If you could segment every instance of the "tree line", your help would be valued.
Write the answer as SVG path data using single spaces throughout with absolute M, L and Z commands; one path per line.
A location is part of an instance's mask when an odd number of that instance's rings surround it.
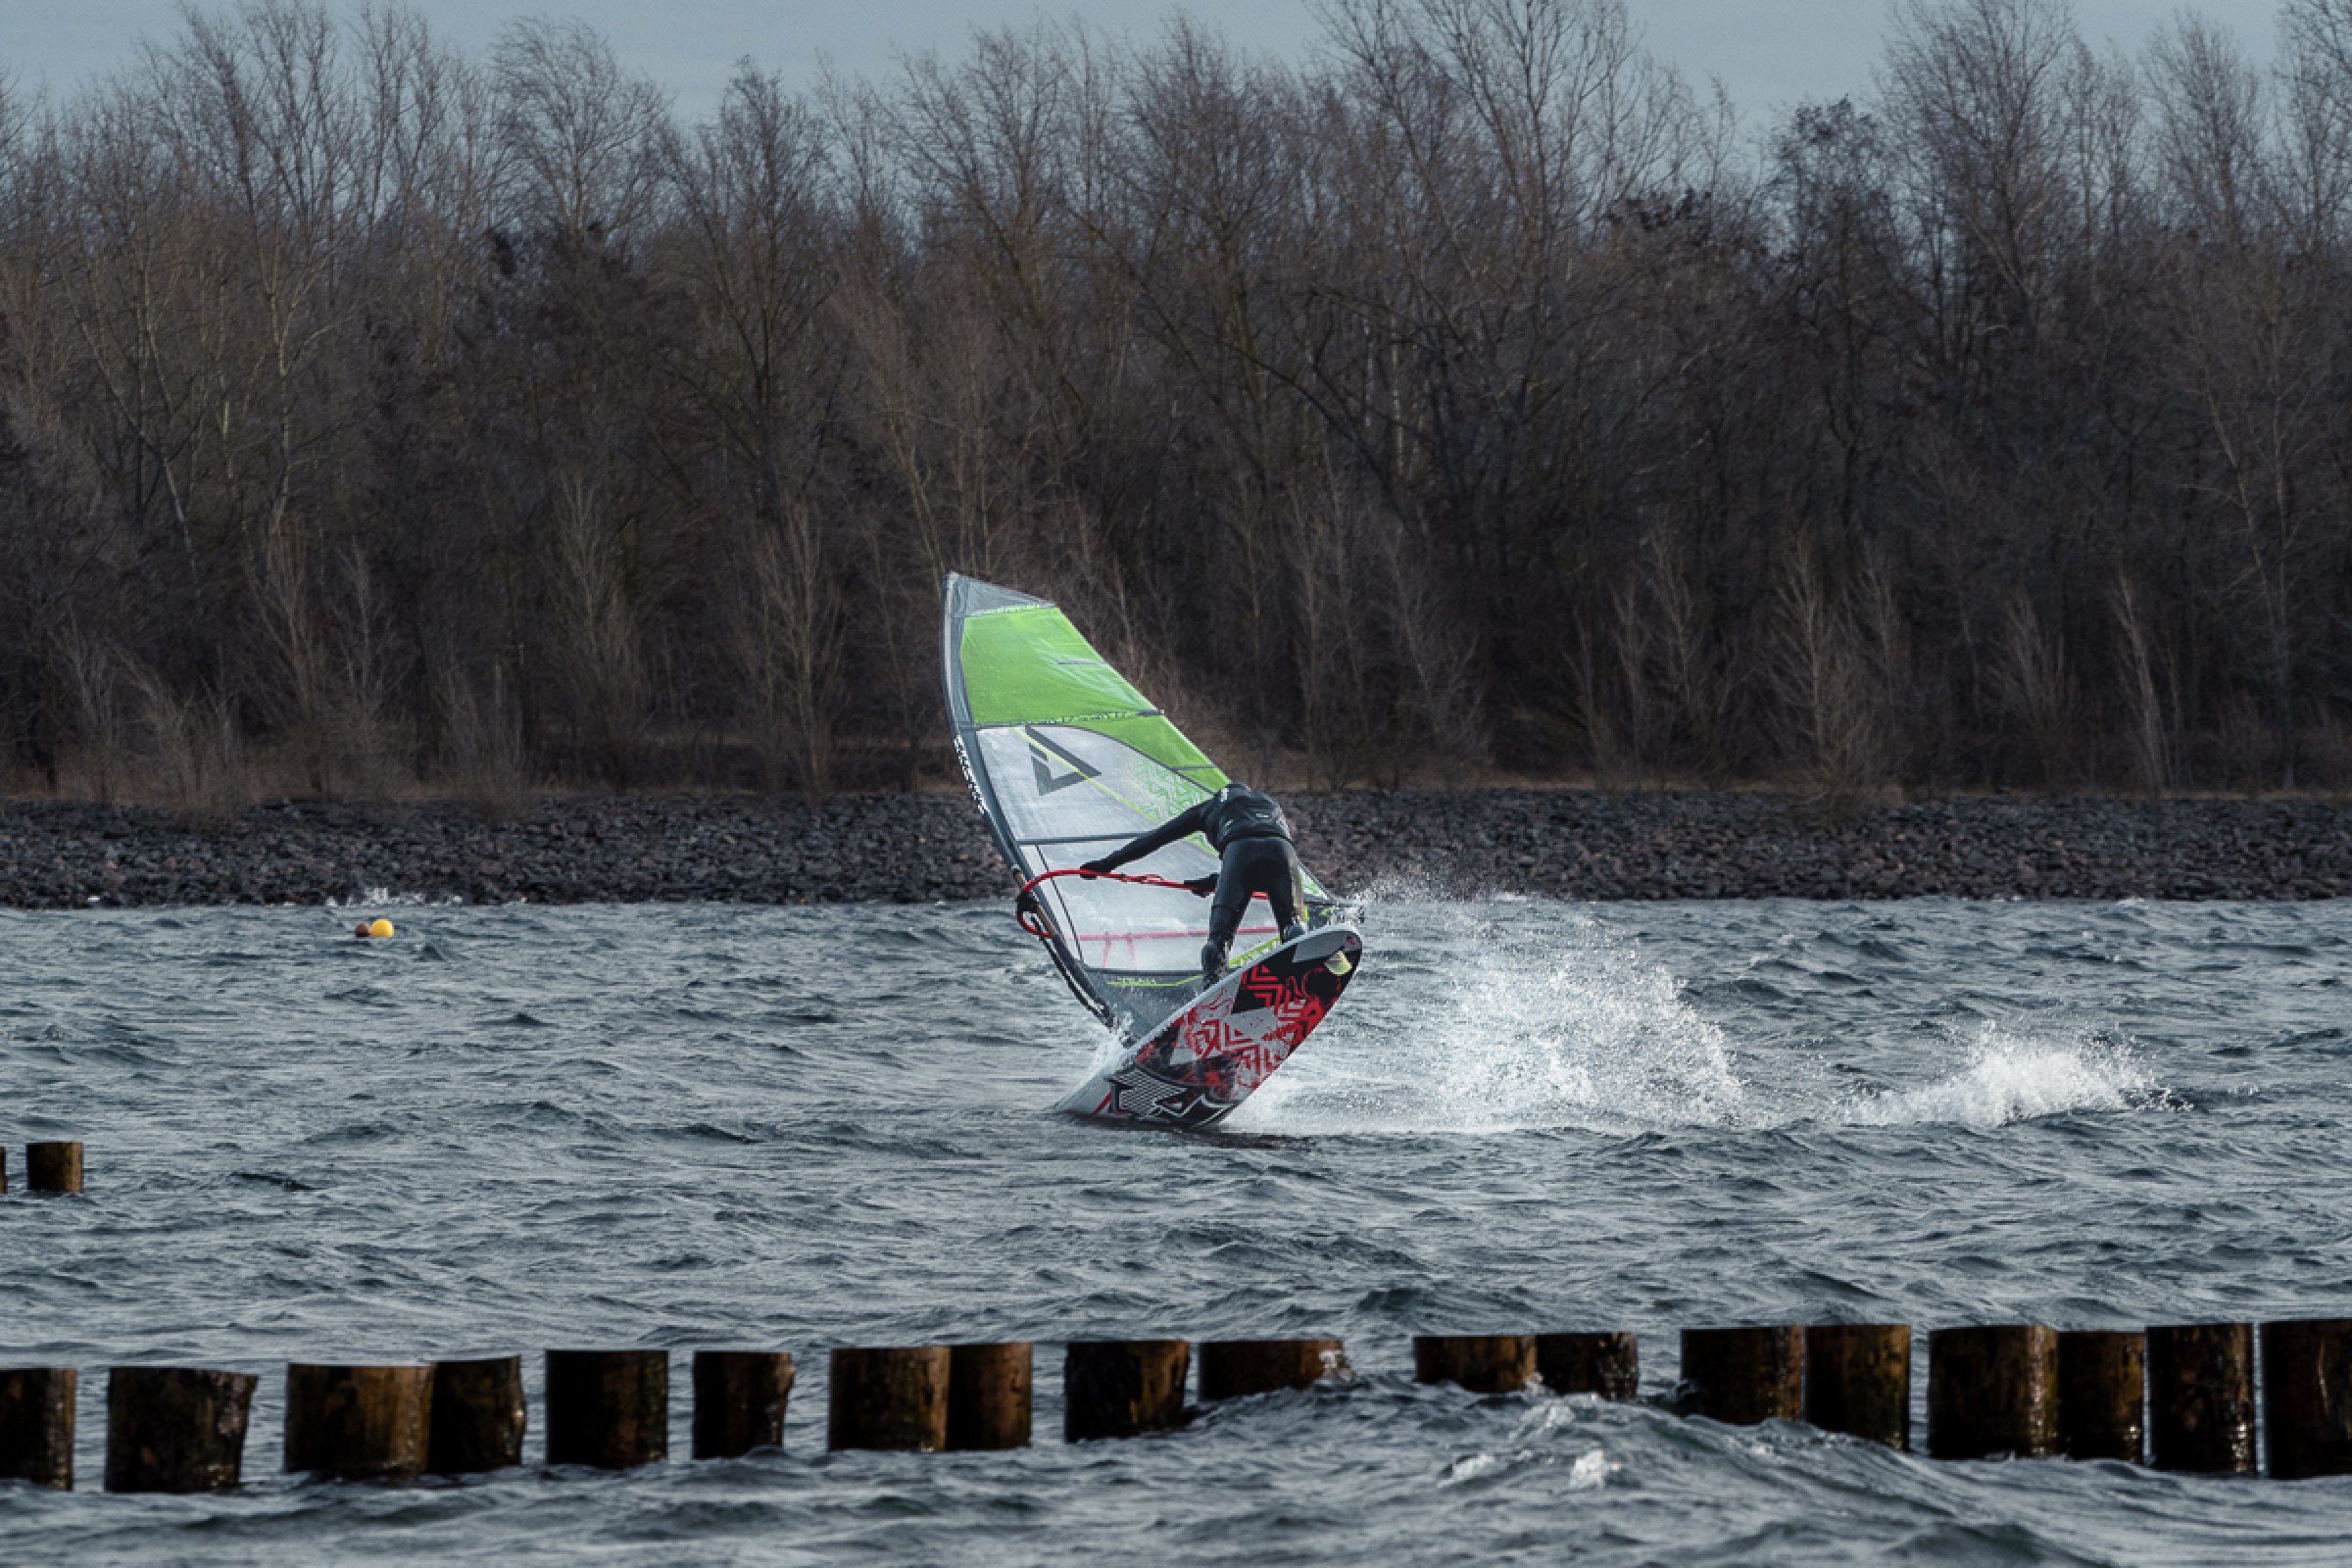
M 0 86 L 0 756 L 19 788 L 202 801 L 257 788 L 358 795 L 431 785 L 498 795 L 544 782 L 836 790 L 909 782 L 944 765 L 936 638 L 939 577 L 954 568 L 1060 600 L 1108 655 L 1239 772 L 1329 785 L 1528 776 L 1801 782 L 1838 796 L 1888 786 L 2193 790 L 2352 786 L 2352 0 L 2286 0 L 2272 63 L 2185 13 L 2135 58 L 2089 47 L 2062 0 L 1899 0 L 1869 90 L 1755 126 L 1646 51 L 1621 0 L 1330 0 L 1309 60 L 1257 58 L 1183 22 L 1139 46 L 1043 24 L 800 91 L 747 61 L 701 123 L 579 24 L 527 21 L 468 58 L 408 12 L 257 0 L 184 21 L 108 80 L 56 101 Z

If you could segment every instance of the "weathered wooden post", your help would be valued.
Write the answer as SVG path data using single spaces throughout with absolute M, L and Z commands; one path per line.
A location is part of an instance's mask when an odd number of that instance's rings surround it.
M 73 1368 L 0 1368 L 0 1480 L 18 1480 L 56 1490 L 73 1489 L 77 1371 Z
M 1821 1430 L 1859 1437 L 1900 1450 L 1908 1450 L 1912 1349 L 1911 1329 L 1904 1324 L 1814 1325 L 1805 1329 L 1803 1420 Z
M 1525 1388 L 1536 1374 L 1535 1342 L 1533 1335 L 1505 1335 L 1497 1336 L 1416 1336 L 1413 1341 L 1416 1381 L 1425 1384 L 1451 1383 L 1478 1394 L 1509 1393 Z
M 946 1447 L 952 1352 L 943 1345 L 906 1348 L 835 1348 L 830 1355 L 828 1448 L 936 1451 Z
M 735 1458 L 760 1447 L 779 1447 L 783 1445 L 788 1399 L 797 1376 L 793 1356 L 783 1352 L 725 1350 L 697 1350 L 692 1359 L 693 1407 L 692 1455 L 695 1459 Z
M 1775 1419 L 1793 1421 L 1802 1419 L 1806 1339 L 1800 1326 L 1744 1326 L 1683 1330 L 1681 1337 L 1681 1379 L 1675 1403 L 1682 1414 L 1699 1416 L 1734 1425 L 1752 1425 Z
M 187 1368 L 115 1367 L 110 1372 L 108 1395 L 109 1423 L 104 1489 L 118 1493 L 193 1493 L 234 1490 L 240 1483 L 242 1455 L 256 1375 Z
M 26 1191 L 38 1193 L 78 1194 L 83 1191 L 83 1146 L 77 1142 L 46 1142 L 27 1145 L 26 1153 Z
M 945 1446 L 950 1450 L 998 1450 L 1028 1446 L 1032 1431 L 1033 1348 L 1028 1341 L 994 1344 L 964 1344 L 950 1347 L 948 1420 Z
M 1244 1340 L 1204 1342 L 1199 1346 L 1199 1394 L 1203 1402 L 1307 1388 L 1327 1378 L 1348 1376 L 1350 1370 L 1345 1356 L 1343 1342 L 1336 1339 L 1297 1339 L 1293 1340 Z
M 288 1472 L 315 1472 L 344 1480 L 407 1479 L 422 1473 L 426 1463 L 433 1368 L 427 1365 L 364 1366 L 292 1363 L 287 1366 L 284 1467 Z
M 521 1464 L 527 1413 L 519 1356 L 436 1361 L 432 1367 L 426 1469 L 437 1475 L 474 1474 Z
M 1929 1443 L 1931 1454 L 1939 1459 L 2046 1456 L 2055 1450 L 2057 1423 L 2056 1331 L 2043 1325 L 2005 1325 L 1932 1331 L 1930 1336 Z
M 1071 1442 L 1126 1437 L 1180 1428 L 1187 1418 L 1183 1397 L 1190 1360 L 1190 1343 L 1183 1340 L 1069 1343 L 1064 1356 L 1065 1439 Z
M 2209 1473 L 2254 1473 L 2256 1468 L 2253 1325 L 2233 1323 L 2158 1326 L 2147 1329 L 2147 1374 L 2150 1398 L 2149 1443 L 2151 1462 L 2158 1469 Z
M 2278 1479 L 2300 1479 L 2352 1474 L 2352 1318 L 2273 1322 L 2263 1325 L 2260 1338 L 2264 1376 L 2264 1416 L 2270 1474 Z
M 1535 1368 L 1545 1390 L 1562 1395 L 1593 1395 L 1612 1401 L 1633 1401 L 1639 1395 L 1639 1356 L 1637 1336 L 1624 1332 L 1556 1332 L 1535 1336 Z
M 2058 1335 L 2058 1451 L 2077 1460 L 2116 1459 L 2142 1464 L 2144 1447 L 2145 1338 L 2139 1331 L 2066 1331 Z
M 545 1351 L 547 1454 L 549 1464 L 575 1464 L 607 1469 L 630 1468 L 666 1459 L 668 1436 L 668 1351 L 658 1349 L 585 1350 Z

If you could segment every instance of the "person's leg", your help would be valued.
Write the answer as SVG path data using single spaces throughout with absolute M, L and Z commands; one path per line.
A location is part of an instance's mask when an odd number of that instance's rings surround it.
M 1238 929 L 1251 893 L 1248 876 L 1244 875 L 1237 846 L 1225 854 L 1210 911 L 1207 941 L 1202 948 L 1200 956 L 1204 981 L 1213 984 L 1224 973 L 1231 943 Z
M 1266 890 L 1274 918 L 1285 943 L 1305 934 L 1303 915 L 1306 907 L 1303 890 L 1303 871 L 1295 850 L 1288 842 L 1273 841 L 1281 851 L 1280 874 L 1271 878 Z

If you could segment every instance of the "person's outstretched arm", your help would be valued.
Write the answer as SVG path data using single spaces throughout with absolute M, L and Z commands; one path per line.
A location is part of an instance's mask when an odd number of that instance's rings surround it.
M 1143 858 L 1190 834 L 1200 831 L 1205 824 L 1207 808 L 1214 797 L 1204 800 L 1108 855 L 1082 864 L 1079 870 L 1098 873 L 1110 871 L 1118 866 Z

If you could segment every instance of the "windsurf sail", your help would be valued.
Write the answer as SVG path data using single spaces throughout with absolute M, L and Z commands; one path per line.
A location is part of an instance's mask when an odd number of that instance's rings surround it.
M 1228 782 L 1227 776 L 1101 656 L 1053 603 L 952 573 L 944 589 L 942 641 L 946 693 L 960 767 L 1001 852 L 1022 883 L 1093 859 L 1181 812 Z M 1109 879 L 1061 876 L 1037 884 L 1038 928 L 1071 990 L 1107 1025 L 1141 1039 L 1191 999 L 1199 986 L 1199 951 L 1206 935 L 1207 901 L 1181 889 Z M 1175 883 L 1215 874 L 1219 858 L 1197 834 L 1163 849 L 1128 868 Z M 1234 948 L 1237 960 L 1273 946 L 1278 936 L 1263 903 L 1252 902 Z M 1304 879 L 1309 926 L 1333 920 L 1334 903 L 1310 874 Z

